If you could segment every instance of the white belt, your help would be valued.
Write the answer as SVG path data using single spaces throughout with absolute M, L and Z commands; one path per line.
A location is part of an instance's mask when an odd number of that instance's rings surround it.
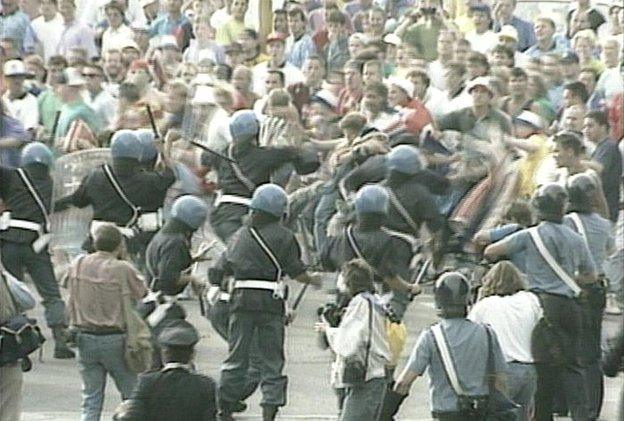
M 225 292 L 221 292 L 219 295 L 218 300 L 220 301 L 229 302 L 230 300 L 230 294 Z
M 217 193 L 217 197 L 214 203 L 215 207 L 223 203 L 229 203 L 238 204 L 246 206 L 249 206 L 251 199 L 249 198 L 234 195 Z
M 37 232 L 40 236 L 43 232 L 43 226 L 38 223 L 26 220 L 16 219 L 12 219 L 10 211 L 4 211 L 0 217 L 0 231 L 8 230 L 10 228 L 15 228 L 24 229 Z
M 262 289 L 274 291 L 279 288 L 279 283 L 273 281 L 251 280 L 235 280 L 233 289 Z
M 118 226 L 112 222 L 96 220 L 92 220 L 90 226 L 90 233 L 93 238 L 97 230 L 100 226 L 105 225 L 113 225 L 120 231 L 122 235 L 129 238 L 134 237 L 135 232 L 132 228 Z
M 161 210 L 154 212 L 149 212 L 141 214 L 137 220 L 137 225 L 142 231 L 146 232 L 150 232 L 157 231 L 162 225 L 163 220 Z

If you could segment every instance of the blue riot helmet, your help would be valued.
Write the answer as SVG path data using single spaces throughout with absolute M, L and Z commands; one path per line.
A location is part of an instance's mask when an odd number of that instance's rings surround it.
M 141 159 L 143 147 L 139 138 L 134 131 L 125 129 L 123 130 L 119 130 L 112 135 L 111 144 L 111 152 L 113 159 L 120 158 L 129 158 L 137 160 Z
M 388 170 L 409 175 L 413 175 L 424 168 L 421 156 L 417 148 L 409 145 L 400 145 L 393 148 L 388 154 L 387 161 Z
M 232 141 L 236 143 L 238 142 L 256 138 L 259 132 L 260 128 L 258 120 L 254 112 L 250 110 L 239 110 L 232 115 L 229 126 L 232 139 Z
M 40 142 L 30 142 L 22 149 L 21 154 L 21 166 L 25 166 L 31 164 L 36 163 L 44 165 L 50 168 L 53 163 L 53 154 L 51 150 L 44 144 Z
M 434 299 L 436 307 L 442 316 L 461 316 L 465 315 L 465 310 L 469 303 L 470 295 L 470 285 L 465 276 L 458 272 L 445 272 L 436 281 L 434 289 Z
M 549 220 L 553 222 L 560 222 L 565 212 L 568 196 L 564 187 L 556 183 L 549 183 L 539 187 L 537 191 L 534 194 L 532 200 L 532 204 L 537 210 L 539 215 L 542 220 Z
M 208 208 L 205 202 L 194 196 L 187 195 L 179 197 L 175 200 L 172 206 L 170 216 L 195 230 L 202 226 L 207 215 Z
M 139 129 L 134 131 L 139 140 L 142 148 L 141 156 L 139 160 L 142 163 L 149 163 L 154 161 L 158 155 L 158 151 L 155 145 L 154 140 L 155 139 L 153 131 L 150 129 Z
M 270 183 L 259 186 L 254 192 L 250 204 L 250 208 L 253 210 L 257 210 L 262 211 L 277 217 L 281 217 L 286 213 L 288 204 L 288 199 L 285 191 L 278 185 Z
M 363 187 L 357 192 L 355 200 L 355 210 L 357 215 L 374 213 L 379 214 L 386 214 L 388 211 L 389 199 L 388 194 L 385 188 L 378 185 L 368 185 Z

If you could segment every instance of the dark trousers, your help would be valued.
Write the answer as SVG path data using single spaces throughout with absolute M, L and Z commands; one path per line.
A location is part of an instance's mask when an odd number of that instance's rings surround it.
M 579 306 L 574 299 L 555 295 L 541 294 L 545 316 L 555 327 L 561 331 L 565 341 L 563 348 L 566 352 L 564 364 L 537 364 L 538 384 L 535 402 L 536 406 L 535 420 L 540 421 L 549 421 L 553 419 L 553 403 L 557 390 L 562 390 L 569 408 L 573 420 L 584 421 L 589 419 L 586 395 L 584 387 L 583 369 L 580 364 L 580 347 L 582 328 L 582 318 Z
M 228 406 L 243 399 L 247 384 L 250 359 L 253 353 L 253 343 L 257 340 L 258 360 L 260 364 L 261 378 L 260 385 L 262 393 L 261 406 L 284 406 L 286 402 L 287 377 L 282 374 L 284 363 L 284 316 L 272 313 L 235 311 L 231 313 L 228 339 L 229 353 L 223 365 L 219 390 L 219 398 L 221 402 L 221 407 L 227 411 Z
M 52 266 L 49 253 L 45 250 L 39 253 L 35 253 L 30 244 L 5 241 L 1 241 L 1 250 L 2 262 L 5 268 L 14 276 L 19 280 L 23 280 L 24 273 L 28 273 L 32 278 L 38 293 L 42 299 L 42 303 L 45 309 L 44 316 L 49 327 L 61 326 L 66 325 L 65 314 L 65 304 L 62 299 Z

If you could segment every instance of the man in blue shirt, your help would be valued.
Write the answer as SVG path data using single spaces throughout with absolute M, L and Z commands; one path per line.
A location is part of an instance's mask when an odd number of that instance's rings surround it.
M 189 45 L 192 26 L 190 21 L 183 15 L 181 10 L 182 4 L 182 0 L 165 0 L 165 7 L 166 13 L 159 17 L 154 21 L 152 23 L 150 29 L 150 36 L 174 35 L 178 40 L 181 50 L 183 50 Z
M 22 146 L 30 140 L 30 134 L 24 130 L 23 126 L 19 121 L 5 114 L 4 104 L 0 101 L 0 166 L 7 168 L 17 168 L 20 164 L 20 150 Z
M 34 53 L 37 38 L 31 26 L 29 17 L 19 9 L 19 0 L 2 0 L 2 9 L 0 12 L 0 38 L 8 38 L 15 39 L 18 43 L 19 48 L 21 53 Z

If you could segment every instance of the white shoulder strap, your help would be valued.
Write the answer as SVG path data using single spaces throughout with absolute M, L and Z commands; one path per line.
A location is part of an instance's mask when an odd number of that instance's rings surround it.
M 534 243 L 540 254 L 549 266 L 562 281 L 573 291 L 576 296 L 580 295 L 581 289 L 574 280 L 556 261 L 552 256 L 544 244 L 538 231 L 536 226 L 528 230 Z
M 587 234 L 585 228 L 581 219 L 577 212 L 571 212 L 569 215 L 573 222 L 575 226 L 577 232 L 582 236 L 586 243 L 588 242 Z
M 279 282 L 281 278 L 282 274 L 282 268 L 279 262 L 274 254 L 259 234 L 255 228 L 250 227 L 250 232 L 252 236 L 260 246 L 271 261 L 277 270 L 277 274 L 276 281 Z
M 462 396 L 466 394 L 460 384 L 450 352 L 441 326 L 439 323 L 431 327 L 432 332 L 434 337 L 434 341 L 439 353 L 448 379 L 453 389 L 457 395 Z
M 121 187 L 108 164 L 104 164 L 103 166 L 104 173 L 118 195 L 122 200 L 125 203 L 132 209 L 133 215 L 130 221 L 125 225 L 128 227 L 133 225 L 136 221 L 139 215 L 139 209 L 130 201 Z
M 416 236 L 418 234 L 419 230 L 418 226 L 411 216 L 407 210 L 401 203 L 396 195 L 392 189 L 386 186 L 386 190 L 387 190 L 390 202 L 395 208 Z
M 352 225 L 349 225 L 346 229 L 346 233 L 347 239 L 353 251 L 359 259 L 366 260 L 360 250 L 353 236 L 352 229 L 353 229 Z
M 21 179 L 23 183 L 27 188 L 38 206 L 43 216 L 45 223 L 45 232 L 50 231 L 50 224 L 49 215 L 44 203 L 39 194 L 31 182 L 28 176 L 24 170 L 18 167 L 17 172 Z
M 244 175 L 240 167 L 234 158 L 233 151 L 233 145 L 231 142 L 227 150 L 228 158 L 230 158 L 229 164 L 237 179 L 251 192 L 255 191 L 256 186 L 248 177 Z

